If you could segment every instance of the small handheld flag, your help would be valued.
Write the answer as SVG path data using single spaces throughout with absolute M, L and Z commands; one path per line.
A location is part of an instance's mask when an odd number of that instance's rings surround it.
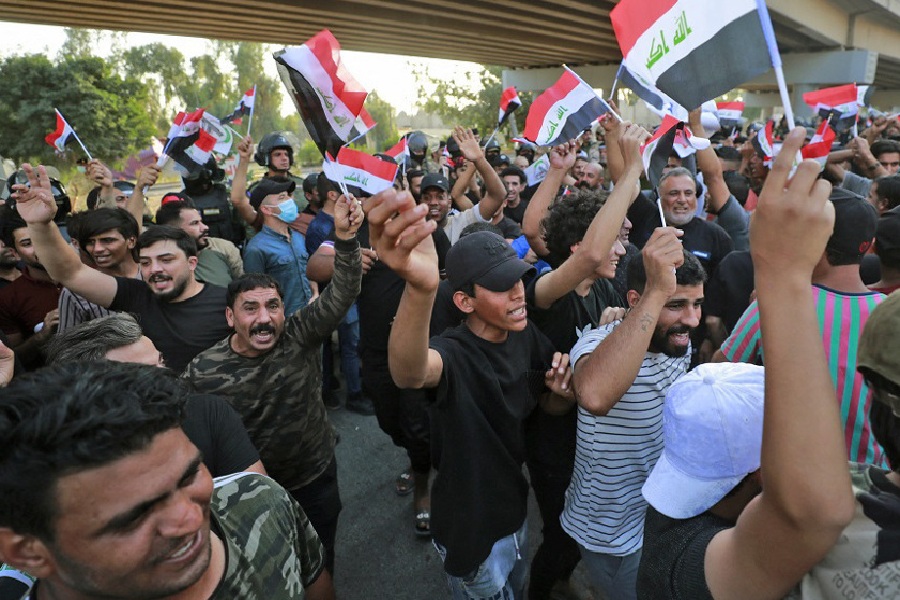
M 498 118 L 498 128 L 502 127 L 512 114 L 516 110 L 520 107 L 522 103 L 518 96 L 516 88 L 512 86 L 505 89 L 501 94 Z
M 92 159 L 91 155 L 82 142 L 75 131 L 67 122 L 58 109 L 55 109 L 57 125 L 55 130 L 45 137 L 45 141 L 56 149 L 56 152 L 61 153 L 65 151 L 65 145 L 70 137 L 74 137 L 90 161 Z

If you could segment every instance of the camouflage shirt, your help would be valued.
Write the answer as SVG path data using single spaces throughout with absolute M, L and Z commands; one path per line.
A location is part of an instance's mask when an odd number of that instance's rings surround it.
M 210 599 L 263 598 L 268 600 L 305 598 L 304 588 L 316 580 L 324 568 L 324 550 L 317 534 L 299 504 L 282 488 L 265 476 L 249 473 L 241 473 L 216 479 L 211 506 L 211 526 L 222 539 L 226 548 L 226 571 Z
M 332 334 L 359 294 L 361 282 L 361 260 L 358 241 L 339 241 L 335 242 L 335 263 L 333 281 L 317 299 L 288 318 L 281 336 L 272 350 L 259 357 L 243 357 L 232 350 L 229 337 L 200 353 L 188 366 L 183 375 L 200 391 L 225 397 L 239 413 L 268 473 L 288 490 L 295 490 L 309 483 L 324 472 L 334 457 L 335 434 L 321 398 L 322 374 L 322 342 Z
M 231 600 L 239 598 L 257 598 L 271 600 L 305 598 L 305 588 L 315 581 L 324 569 L 324 549 L 316 532 L 298 503 L 269 477 L 245 472 L 217 478 L 210 505 L 210 527 L 224 543 L 226 556 L 225 572 L 210 600 Z M 0 564 L 0 598 L 7 600 L 31 597 L 36 581 L 25 573 Z

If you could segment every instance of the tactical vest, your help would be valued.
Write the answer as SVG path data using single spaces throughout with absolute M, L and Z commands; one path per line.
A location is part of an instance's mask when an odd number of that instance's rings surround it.
M 235 225 L 233 217 L 233 211 L 228 192 L 223 184 L 215 184 L 207 193 L 200 195 L 191 195 L 194 204 L 201 214 L 204 224 L 209 227 L 209 236 L 223 238 L 239 245 L 245 236 L 243 230 Z

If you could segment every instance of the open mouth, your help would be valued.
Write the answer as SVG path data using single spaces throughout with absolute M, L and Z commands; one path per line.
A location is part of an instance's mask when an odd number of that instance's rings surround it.
M 162 559 L 162 563 L 171 563 L 188 562 L 192 561 L 200 550 L 203 537 L 200 529 L 184 543 Z
M 508 313 L 512 318 L 517 320 L 527 318 L 527 309 L 525 304 L 521 306 L 509 311 Z
M 689 333 L 685 332 L 686 333 L 674 333 L 669 335 L 669 338 L 674 345 L 679 346 L 687 346 L 690 341 L 690 337 Z

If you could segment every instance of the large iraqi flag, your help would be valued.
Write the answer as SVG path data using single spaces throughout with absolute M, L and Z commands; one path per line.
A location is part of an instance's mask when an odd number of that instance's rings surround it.
M 538 145 L 554 145 L 577 137 L 599 117 L 612 111 L 606 101 L 599 97 L 590 85 L 583 81 L 579 76 L 566 67 L 564 72 L 558 81 L 534 100 L 526 118 L 525 128 L 522 136 L 527 140 Z
M 349 140 L 358 116 L 362 112 L 367 93 L 363 86 L 357 82 L 341 62 L 340 45 L 328 29 L 320 32 L 300 46 L 286 48 L 274 54 L 280 76 L 314 142 L 323 154 L 337 155 L 342 145 Z
M 712 99 L 765 72 L 779 61 L 771 21 L 763 0 L 622 0 L 611 12 L 612 25 L 623 55 L 623 65 L 631 77 L 641 86 L 658 89 L 688 110 L 699 107 L 704 101 Z

